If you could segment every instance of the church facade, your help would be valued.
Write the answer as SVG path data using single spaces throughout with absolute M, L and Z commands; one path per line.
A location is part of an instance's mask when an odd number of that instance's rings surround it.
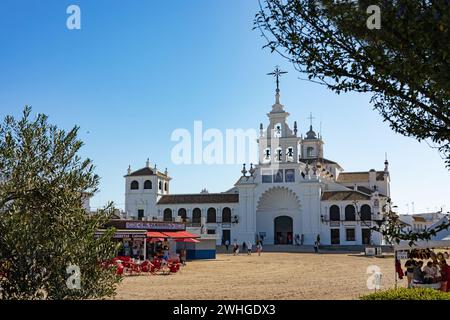
M 222 193 L 170 194 L 170 178 L 167 171 L 162 172 L 151 166 L 148 160 L 144 168 L 134 171 L 129 168 L 125 178 L 125 211 L 127 216 L 143 220 L 184 221 L 188 227 L 199 228 L 201 233 L 215 234 L 218 245 L 225 242 L 263 240 L 263 244 L 300 244 L 311 245 L 319 238 L 322 245 L 345 245 L 382 244 L 382 238 L 379 233 L 369 231 L 373 225 L 381 222 L 384 213 L 389 210 L 390 200 L 390 177 L 387 159 L 382 170 L 370 170 L 363 172 L 346 172 L 337 162 L 324 158 L 324 142 L 321 135 L 316 133 L 311 125 L 305 135 L 298 135 L 297 122 L 291 127 L 288 123 L 288 114 L 280 102 L 279 90 L 277 85 L 275 101 L 268 115 L 268 123 L 265 128 L 261 123 L 258 142 L 259 148 L 259 163 L 243 167 L 240 177 L 232 188 Z

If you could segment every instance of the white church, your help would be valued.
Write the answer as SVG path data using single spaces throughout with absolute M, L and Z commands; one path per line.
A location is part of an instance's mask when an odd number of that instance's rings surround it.
M 259 163 L 243 169 L 234 187 L 222 193 L 170 194 L 170 178 L 167 171 L 162 172 L 151 166 L 148 160 L 145 167 L 135 171 L 129 168 L 125 178 L 125 210 L 127 217 L 144 220 L 175 221 L 185 221 L 187 227 L 200 227 L 202 233 L 216 235 L 217 246 L 226 241 L 237 242 L 262 240 L 264 245 L 293 244 L 312 245 L 320 236 L 320 245 L 346 246 L 370 244 L 377 245 L 382 243 L 382 235 L 370 230 L 371 226 L 381 223 L 384 213 L 390 210 L 390 177 L 387 159 L 384 164 L 384 170 L 378 171 L 372 169 L 362 172 L 346 172 L 337 162 L 324 158 L 324 142 L 321 135 L 316 133 L 311 125 L 305 136 L 298 135 L 297 122 L 293 123 L 292 130 L 288 122 L 288 114 L 280 102 L 278 77 L 281 73 L 278 69 L 273 73 L 277 78 L 277 85 L 275 103 L 268 115 L 268 124 L 266 128 L 261 124 L 258 142 L 259 148 Z

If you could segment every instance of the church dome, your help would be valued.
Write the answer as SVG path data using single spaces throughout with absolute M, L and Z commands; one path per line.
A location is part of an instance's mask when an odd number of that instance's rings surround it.
M 306 139 L 317 139 L 316 133 L 315 132 L 312 127 L 313 126 L 310 126 L 310 130 L 306 133 Z

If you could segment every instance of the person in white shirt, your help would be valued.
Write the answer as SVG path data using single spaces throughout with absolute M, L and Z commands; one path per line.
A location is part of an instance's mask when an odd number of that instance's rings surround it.
M 133 258 L 138 259 L 139 257 L 139 250 L 137 246 L 135 246 L 137 245 L 133 246 L 132 250 Z
M 230 242 L 229 244 L 229 240 L 226 240 L 224 244 L 225 244 L 226 250 L 228 252 Z
M 252 251 L 252 242 L 250 241 L 248 241 L 246 242 L 247 250 L 248 255 L 251 255 Z

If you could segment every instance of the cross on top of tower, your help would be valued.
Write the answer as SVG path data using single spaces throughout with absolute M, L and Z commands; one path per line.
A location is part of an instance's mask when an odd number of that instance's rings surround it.
M 309 114 L 311 115 L 307 118 L 310 120 L 310 126 L 312 129 L 312 120 L 316 118 L 312 116 L 312 113 Z
M 282 74 L 286 74 L 287 72 L 288 71 L 283 71 L 278 67 L 280 66 L 276 66 L 274 71 L 267 74 L 268 75 L 273 75 L 276 79 L 276 92 L 279 93 L 279 78 Z
M 310 128 L 308 132 L 306 134 L 306 139 L 315 139 L 317 138 L 312 126 L 312 120 L 315 119 L 312 115 L 312 113 L 309 114 L 311 115 L 307 118 L 310 120 Z

